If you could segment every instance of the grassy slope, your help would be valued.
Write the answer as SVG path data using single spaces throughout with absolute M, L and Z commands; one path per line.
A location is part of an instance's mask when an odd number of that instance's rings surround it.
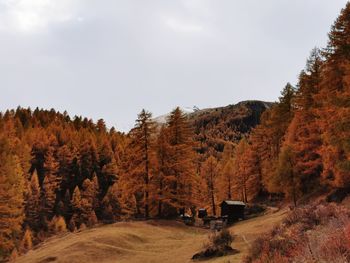
M 98 262 L 104 263 L 115 262 L 140 262 L 144 263 L 165 262 L 169 263 L 182 262 L 189 262 L 192 255 L 201 250 L 204 243 L 206 242 L 209 231 L 203 229 L 187 227 L 180 223 L 174 222 L 156 221 L 158 222 L 151 221 L 147 222 L 140 222 L 120 223 L 104 226 L 76 233 L 68 234 L 50 239 L 42 244 L 37 248 L 18 259 L 17 263 L 60 262 L 83 262 L 87 263 Z M 249 246 L 249 243 L 255 239 L 258 235 L 270 229 L 283 218 L 284 212 L 280 211 L 252 219 L 240 222 L 229 229 L 238 236 L 232 246 L 238 249 L 242 252 L 236 255 L 211 260 L 207 262 L 239 262 Z

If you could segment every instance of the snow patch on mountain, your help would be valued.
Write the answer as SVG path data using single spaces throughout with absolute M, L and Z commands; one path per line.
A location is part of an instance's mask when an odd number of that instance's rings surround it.
M 166 123 L 168 118 L 170 115 L 170 113 L 162 115 L 161 115 L 157 117 L 153 118 L 153 121 L 160 124 L 164 124 Z M 194 107 L 181 107 L 181 109 L 185 114 L 189 114 L 193 113 L 200 110 L 199 109 L 197 106 L 192 106 Z

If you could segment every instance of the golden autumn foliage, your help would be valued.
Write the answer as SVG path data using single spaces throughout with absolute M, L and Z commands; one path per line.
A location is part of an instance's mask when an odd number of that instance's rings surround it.
M 41 241 L 53 234 L 91 227 L 101 222 L 114 222 L 123 218 L 175 218 L 181 213 L 193 212 L 200 207 L 210 208 L 212 214 L 217 214 L 218 204 L 225 199 L 238 199 L 249 203 L 259 198 L 263 200 L 271 198 L 276 194 L 298 205 L 301 198 L 318 191 L 321 187 L 349 189 L 350 183 L 350 3 L 348 3 L 331 29 L 328 46 L 322 50 L 314 49 L 307 61 L 305 69 L 301 71 L 296 88 L 287 83 L 277 103 L 267 103 L 250 101 L 215 109 L 208 109 L 187 115 L 178 107 L 171 112 L 165 124 L 160 127 L 154 123 L 151 113 L 144 110 L 138 115 L 135 126 L 128 134 L 119 133 L 114 128 L 108 129 L 101 118 L 95 123 L 90 119 L 77 116 L 72 118 L 65 113 L 59 113 L 54 110 L 26 109 L 20 108 L 0 113 L 0 261 L 5 260 Z

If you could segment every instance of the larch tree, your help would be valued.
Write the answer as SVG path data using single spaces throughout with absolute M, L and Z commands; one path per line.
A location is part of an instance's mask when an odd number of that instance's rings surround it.
M 25 210 L 26 215 L 25 220 L 26 225 L 29 226 L 30 229 L 34 231 L 38 231 L 40 227 L 40 189 L 38 176 L 36 170 L 35 170 L 31 177 L 30 183 L 29 184 L 28 195 L 26 203 Z
M 54 211 L 56 197 L 54 185 L 50 180 L 49 176 L 45 176 L 44 179 L 41 190 L 40 201 L 41 204 L 40 215 L 41 226 L 46 228 L 48 223 L 48 219 L 49 221 L 53 215 L 53 209 Z
M 234 158 L 231 158 L 226 161 L 221 170 L 221 174 L 220 181 L 221 186 L 223 186 L 219 188 L 224 190 L 220 192 L 224 195 L 222 195 L 222 199 L 226 199 L 231 200 L 233 197 L 233 186 L 235 174 L 234 169 Z
M 12 152 L 4 147 L 7 143 L 6 140 L 0 139 L 0 261 L 6 260 L 12 250 L 16 249 L 16 244 L 20 237 L 22 232 L 22 224 L 24 217 L 24 178 L 22 168 L 19 160 L 17 156 L 10 153 Z
M 278 160 L 281 148 L 283 144 L 285 134 L 293 117 L 294 111 L 294 106 L 295 88 L 288 83 L 282 91 L 279 100 L 279 102 L 274 105 L 268 110 L 264 112 L 261 118 L 261 124 L 254 128 L 251 133 L 250 140 L 253 145 L 254 151 L 256 151 L 259 163 L 263 190 L 266 190 L 273 193 L 279 190 L 275 189 L 273 183 L 276 169 L 277 169 Z
M 319 124 L 321 128 L 322 136 L 322 142 L 321 153 L 323 164 L 323 171 L 322 175 L 323 181 L 335 187 L 346 187 L 350 185 L 350 149 L 349 145 L 350 129 L 350 38 L 350 3 L 348 2 L 335 22 L 329 34 L 329 41 L 328 46 L 324 53 L 326 61 L 322 71 L 322 79 L 320 83 L 320 92 L 316 99 L 322 104 L 318 110 Z
M 85 223 L 89 224 L 90 217 L 93 211 L 93 206 L 95 190 L 94 187 L 93 182 L 88 179 L 85 179 L 82 186 L 81 197 L 81 217 L 84 222 Z
M 0 242 L 2 256 L 11 251 L 11 245 L 19 244 L 22 237 L 22 231 L 18 230 L 20 225 L 20 218 L 14 209 L 10 216 L 4 207 L 10 205 L 17 200 L 16 198 L 23 194 L 24 205 L 18 206 L 18 209 L 24 207 L 25 216 L 21 218 L 23 230 L 31 228 L 34 243 L 41 241 L 52 230 L 51 226 L 57 222 L 62 221 L 59 216 L 64 216 L 73 231 L 76 227 L 74 220 L 80 225 L 84 223 L 90 225 L 97 221 L 94 211 L 101 217 L 102 213 L 99 201 L 104 198 L 111 185 L 117 182 L 117 165 L 124 153 L 129 137 L 114 130 L 107 130 L 102 120 L 95 124 L 87 118 L 77 117 L 70 119 L 66 112 L 62 114 L 54 110 L 24 109 L 19 107 L 15 110 L 9 110 L 4 113 L 0 113 L 0 169 L 16 170 L 12 165 L 12 157 L 17 158 L 24 182 L 23 190 L 19 187 L 13 187 L 17 193 L 10 190 L 3 194 L 4 189 L 14 185 L 12 180 L 20 179 L 8 171 L 5 176 L 1 172 L 0 199 L 0 219 L 1 237 L 4 237 L 2 221 L 5 217 L 12 223 L 6 226 L 6 242 Z M 93 202 L 91 210 L 91 199 L 85 190 L 84 181 L 87 179 L 91 180 L 93 185 Z M 85 207 L 89 207 L 89 215 L 84 215 L 83 211 Z M 76 190 L 82 188 L 81 198 Z M 81 222 L 82 215 L 86 217 L 85 222 Z M 9 250 L 3 250 L 3 243 Z M 71 200 L 75 200 L 73 208 Z M 8 201 L 11 196 L 12 200 Z M 16 225 L 16 229 L 12 228 Z
M 187 116 L 183 113 L 179 107 L 173 110 L 168 118 L 167 122 L 169 153 L 168 165 L 169 169 L 166 176 L 167 186 L 169 190 L 167 193 L 167 204 L 174 209 L 184 208 L 190 208 L 196 205 L 196 196 L 195 196 L 197 184 L 194 162 L 193 139 L 193 131 L 190 126 Z
M 120 195 L 117 182 L 114 185 L 110 186 L 107 192 L 107 193 L 102 201 L 103 211 L 103 216 L 104 220 L 115 222 L 116 220 L 120 218 L 121 212 L 120 199 L 119 197 Z
M 279 159 L 275 179 L 274 177 L 275 183 L 279 185 L 279 190 L 285 194 L 287 198 L 291 198 L 295 207 L 297 206 L 297 201 L 300 196 L 300 191 L 301 187 L 300 182 L 300 177 L 298 177 L 295 171 L 295 155 L 293 150 L 290 145 L 286 145 L 282 147 L 281 154 L 279 155 Z
M 152 177 L 151 170 L 153 165 L 154 159 L 153 155 L 154 151 L 154 147 L 155 125 L 152 119 L 152 114 L 149 112 L 143 109 L 138 116 L 135 126 L 130 134 L 131 140 L 129 146 L 130 150 L 130 154 L 128 162 L 128 172 L 127 176 L 129 182 L 133 182 L 131 187 L 135 194 L 138 205 L 143 207 L 145 219 L 150 216 L 150 201 Z M 140 213 L 140 206 L 136 209 Z
M 78 186 L 76 186 L 73 193 L 71 203 L 72 205 L 73 215 L 71 219 L 71 224 L 74 224 L 74 226 L 79 226 L 82 222 L 79 215 L 81 214 L 82 208 L 82 202 L 80 190 Z
M 254 155 L 256 154 L 252 149 L 245 138 L 240 141 L 237 147 L 235 157 L 233 163 L 234 171 L 235 175 L 234 180 L 235 189 L 240 196 L 243 202 L 247 202 L 256 196 L 259 192 L 259 166 L 257 157 Z
M 157 216 L 162 219 L 163 215 L 163 210 L 164 202 L 167 196 L 169 196 L 168 192 L 169 188 L 166 182 L 166 177 L 168 173 L 169 167 L 169 161 L 171 157 L 169 155 L 169 149 L 167 129 L 163 126 L 162 126 L 157 137 L 155 148 L 156 162 L 156 168 L 154 182 L 155 180 L 155 191 L 154 198 L 157 203 Z
M 93 199 L 93 203 L 92 201 L 94 211 L 99 211 L 100 206 L 100 202 L 99 198 L 100 192 L 98 178 L 95 172 L 93 175 L 92 181 L 93 189 L 93 195 L 92 193 Z
M 219 162 L 219 171 L 218 188 L 222 190 L 218 192 L 218 196 L 220 200 L 231 200 L 233 197 L 233 184 L 235 175 L 234 170 L 235 145 L 232 143 L 226 143 L 222 156 Z
M 53 154 L 53 149 L 50 147 L 45 155 L 44 170 L 44 175 L 45 175 L 41 190 L 41 208 L 42 222 L 46 225 L 46 220 L 50 220 L 54 216 L 55 210 L 56 199 L 56 195 L 59 190 L 61 179 L 58 173 L 58 163 L 55 158 Z
M 320 89 L 321 69 L 323 62 L 319 49 L 314 49 L 311 53 L 309 60 L 308 58 L 306 69 L 299 75 L 299 86 L 294 101 L 295 108 L 293 118 L 286 132 L 284 145 L 285 144 L 289 145 L 289 151 L 293 150 L 293 157 L 295 160 L 293 161 L 295 173 L 301 181 L 301 185 L 303 189 L 297 189 L 305 193 L 309 192 L 318 187 L 320 180 L 320 176 L 322 172 L 322 160 L 320 155 L 320 151 L 322 143 L 321 136 L 321 131 L 317 121 L 316 113 L 318 110 L 318 102 L 314 100 Z
M 205 161 L 205 162 L 202 169 L 202 175 L 205 181 L 208 195 L 208 200 L 211 206 L 211 209 L 214 216 L 216 216 L 216 209 L 217 203 L 216 196 L 218 191 L 217 187 L 217 183 L 219 175 L 219 167 L 218 162 L 215 157 L 211 156 Z

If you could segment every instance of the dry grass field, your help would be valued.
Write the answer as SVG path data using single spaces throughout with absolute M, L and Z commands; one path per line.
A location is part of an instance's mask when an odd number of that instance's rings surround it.
M 51 262 L 68 263 L 75 263 L 79 262 L 88 263 L 98 262 L 103 263 L 130 263 L 134 262 L 145 263 L 154 263 L 158 262 L 177 263 L 191 262 L 192 255 L 201 250 L 207 239 L 209 231 L 204 229 L 192 227 L 188 227 L 179 222 L 167 221 L 148 221 L 146 222 L 136 222 L 118 223 L 111 225 L 107 225 L 91 229 L 76 233 L 71 233 L 48 240 L 16 261 L 19 263 L 47 263 Z M 227 263 L 240 262 L 249 247 L 249 243 L 262 233 L 269 230 L 283 218 L 285 210 L 275 212 L 271 212 L 263 216 L 240 222 L 231 227 L 230 230 L 237 236 L 232 246 L 242 252 L 238 254 L 209 260 L 205 262 L 216 262 Z

